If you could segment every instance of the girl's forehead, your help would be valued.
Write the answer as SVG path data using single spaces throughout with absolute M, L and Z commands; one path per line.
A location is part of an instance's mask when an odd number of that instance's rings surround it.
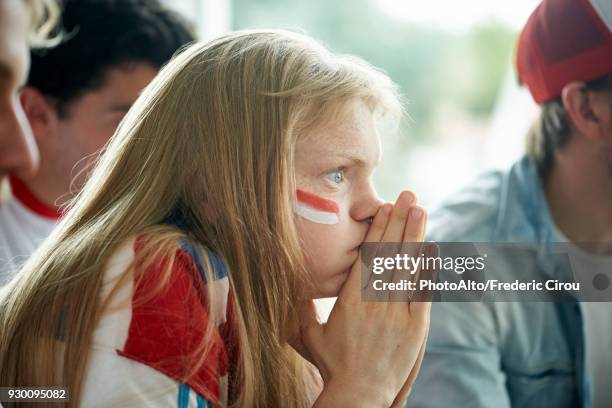
M 311 162 L 326 161 L 330 159 L 344 159 L 363 166 L 376 166 L 380 159 L 380 143 L 378 135 L 375 130 L 369 130 L 361 129 L 354 131 L 346 132 L 331 128 L 320 131 L 309 138 L 299 143 L 296 147 L 296 160 Z
M 323 155 L 339 155 L 357 158 L 366 161 L 378 162 L 380 147 L 380 142 L 373 115 L 366 107 L 356 106 L 345 114 L 334 119 L 328 120 L 325 124 L 315 127 L 299 141 L 296 147 L 296 152 L 298 156 L 304 155 L 313 158 Z

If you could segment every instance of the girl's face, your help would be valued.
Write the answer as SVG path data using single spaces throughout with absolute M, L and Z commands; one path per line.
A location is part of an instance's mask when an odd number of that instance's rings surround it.
M 297 144 L 295 163 L 296 167 L 297 203 L 295 207 L 295 216 L 298 232 L 303 242 L 308 267 L 314 279 L 314 293 L 307 293 L 312 298 L 336 296 L 345 280 L 352 265 L 357 259 L 359 248 L 369 227 L 369 221 L 383 203 L 378 197 L 372 182 L 373 172 L 380 159 L 380 143 L 373 116 L 367 106 L 362 101 L 355 101 L 348 106 L 344 114 L 323 125 L 316 127 Z

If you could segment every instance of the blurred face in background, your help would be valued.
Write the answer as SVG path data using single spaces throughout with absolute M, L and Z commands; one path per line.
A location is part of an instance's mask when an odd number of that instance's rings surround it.
M 157 73 L 158 69 L 146 63 L 131 63 L 109 69 L 105 75 L 104 81 L 102 86 L 81 96 L 69 105 L 65 115 L 56 117 L 55 125 L 42 137 L 53 138 L 53 142 L 44 147 L 48 157 L 52 157 L 55 161 L 54 170 L 59 178 L 72 177 L 75 186 L 80 186 L 86 181 L 85 172 L 81 172 L 95 157 L 97 152 L 104 146 L 114 133 L 118 125 L 141 92 Z M 41 140 L 40 144 L 46 143 Z
M 29 188 L 41 199 L 51 205 L 62 204 L 62 200 L 69 197 L 68 192 L 74 193 L 79 191 L 83 186 L 99 152 L 113 135 L 118 125 L 141 92 L 156 75 L 159 70 L 148 63 L 130 62 L 110 67 L 103 73 L 100 85 L 79 95 L 65 105 L 58 107 L 51 97 L 44 95 L 34 86 L 25 86 L 21 93 L 21 102 L 33 131 L 40 154 L 40 169 L 33 177 L 23 179 Z
M 314 293 L 308 294 L 313 298 L 337 296 L 353 264 L 356 260 L 371 219 L 383 203 L 378 197 L 372 182 L 373 172 L 380 159 L 380 143 L 373 116 L 368 107 L 362 101 L 355 101 L 347 106 L 343 113 L 326 123 L 317 126 L 298 143 L 296 149 L 296 170 L 297 198 L 296 221 L 298 232 L 303 243 L 307 264 L 315 284 Z
M 27 39 L 27 30 L 29 23 L 29 18 L 22 0 L 1 0 L 0 5 L 0 182 L 7 174 L 13 173 L 23 177 L 33 173 L 38 165 L 38 151 L 29 125 L 19 101 L 19 94 L 21 86 L 26 82 L 29 66 L 29 49 Z
M 31 53 L 32 61 L 27 84 L 20 93 L 20 101 L 32 129 L 40 155 L 39 171 L 29 177 L 21 177 L 21 181 L 41 203 L 58 208 L 67 203 L 82 187 L 101 150 L 115 132 L 117 126 L 141 92 L 155 76 L 161 67 L 183 46 L 194 40 L 189 23 L 180 15 L 156 0 L 134 1 L 97 0 L 93 1 L 63 0 L 61 14 L 61 28 L 65 34 L 62 41 L 51 49 Z

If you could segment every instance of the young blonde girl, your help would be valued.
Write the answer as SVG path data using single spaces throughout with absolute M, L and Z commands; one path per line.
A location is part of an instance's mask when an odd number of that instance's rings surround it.
M 381 203 L 370 182 L 379 154 L 378 137 L 373 126 L 374 113 L 400 111 L 393 86 L 386 77 L 358 59 L 334 56 L 308 37 L 281 31 L 234 32 L 209 43 L 191 46 L 168 64 L 138 99 L 107 146 L 89 180 L 57 230 L 0 293 L 0 383 L 4 386 L 68 386 L 72 406 L 207 406 L 285 407 L 324 406 L 386 406 L 403 401 L 418 369 L 427 329 L 428 303 L 366 303 L 360 302 L 358 248 L 362 241 L 422 241 L 425 218 L 411 193 L 403 193 L 395 205 Z M 327 325 L 318 325 L 311 310 L 313 297 L 340 295 Z M 345 164 L 317 169 L 320 160 L 333 162 L 340 153 Z

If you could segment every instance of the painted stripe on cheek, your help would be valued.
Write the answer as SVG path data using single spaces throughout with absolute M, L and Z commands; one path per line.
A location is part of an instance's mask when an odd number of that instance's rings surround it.
M 295 207 L 295 212 L 303 218 L 316 223 L 330 225 L 337 224 L 339 221 L 338 212 L 339 214 L 339 206 L 335 202 L 301 190 L 297 190 L 297 197 L 298 201 Z
M 321 197 L 314 194 L 297 189 L 297 197 L 298 201 L 311 207 L 318 210 L 328 212 L 339 213 L 339 208 L 336 202 Z

